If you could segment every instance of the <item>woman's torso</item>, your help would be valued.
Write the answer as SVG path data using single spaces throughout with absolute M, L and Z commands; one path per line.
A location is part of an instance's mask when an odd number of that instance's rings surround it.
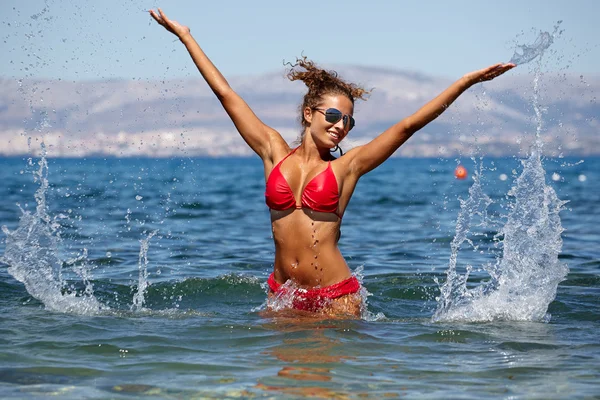
M 272 165 L 265 163 L 266 193 L 267 204 L 271 207 L 272 232 L 275 245 L 275 258 L 274 273 L 276 281 L 283 283 L 290 279 L 300 286 L 310 287 L 331 285 L 348 278 L 351 273 L 337 246 L 340 232 L 341 218 L 356 182 L 349 183 L 342 163 L 339 159 L 334 161 L 313 160 L 309 163 L 304 162 L 298 157 L 294 157 L 293 150 L 288 149 L 279 152 Z M 275 184 L 279 192 L 274 189 Z

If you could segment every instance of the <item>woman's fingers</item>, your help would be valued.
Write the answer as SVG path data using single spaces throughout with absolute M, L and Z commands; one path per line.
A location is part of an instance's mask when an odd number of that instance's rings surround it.
M 156 22 L 160 24 L 161 25 L 165 26 L 165 20 L 153 10 L 150 10 L 150 14 Z
M 515 67 L 517 66 L 514 64 L 502 64 L 500 65 L 492 71 L 493 73 L 493 77 L 496 77 L 502 74 Z
M 160 17 L 153 11 L 155 10 L 150 10 L 149 12 L 151 16 L 156 22 L 161 23 Z
M 163 20 L 166 24 L 168 20 L 169 21 L 167 17 L 164 13 L 161 8 L 158 8 L 158 11 L 162 20 Z
M 476 71 L 470 73 L 465 76 L 473 83 L 482 82 L 491 80 L 503 74 L 509 70 L 515 67 L 517 65 L 510 63 L 498 63 L 486 68 Z
M 168 19 L 168 18 L 162 10 L 162 9 L 158 8 L 158 15 L 154 10 L 150 10 L 150 14 L 156 21 L 156 22 L 162 26 L 170 32 L 177 35 L 177 31 L 180 27 L 176 21 L 172 21 Z
M 517 65 L 513 64 L 507 64 L 499 63 L 487 68 L 483 72 L 481 76 L 481 80 L 490 80 L 495 78 L 503 74 Z
M 158 8 L 158 15 L 154 10 L 150 10 L 150 14 L 156 21 L 158 23 L 163 26 L 167 28 L 169 27 L 171 22 L 168 18 L 160 8 Z

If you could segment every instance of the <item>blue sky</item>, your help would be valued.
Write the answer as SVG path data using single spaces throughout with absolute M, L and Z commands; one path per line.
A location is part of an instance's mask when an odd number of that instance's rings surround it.
M 0 26 L 0 50 L 3 55 L 1 76 L 12 78 L 27 77 L 77 79 L 136 78 L 164 79 L 192 76 L 198 74 L 183 47 L 174 37 L 153 22 L 144 10 L 160 6 L 169 17 L 189 26 L 204 50 L 226 76 L 283 71 L 282 60 L 293 60 L 302 53 L 320 64 L 329 65 L 349 64 L 374 66 L 415 71 L 453 78 L 475 69 L 510 59 L 517 44 L 532 43 L 540 31 L 552 31 L 558 20 L 563 32 L 551 48 L 552 54 L 548 59 L 548 68 L 567 72 L 598 75 L 600 62 L 600 3 L 594 0 L 546 1 L 531 0 L 478 1 L 472 0 L 436 1 L 349 0 L 315 1 L 236 1 L 166 0 L 160 1 L 126 0 L 3 0 L 1 8 L 3 17 Z

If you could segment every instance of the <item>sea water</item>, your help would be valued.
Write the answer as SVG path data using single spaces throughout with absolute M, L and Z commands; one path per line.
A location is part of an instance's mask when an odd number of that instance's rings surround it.
M 598 202 L 600 159 L 544 159 L 541 118 L 534 145 L 527 158 L 473 159 L 473 180 L 454 180 L 455 159 L 391 159 L 360 182 L 345 215 L 340 247 L 352 269 L 360 273 L 366 292 L 367 317 L 357 320 L 330 320 L 261 314 L 266 298 L 266 278 L 272 270 L 273 250 L 268 211 L 262 199 L 264 190 L 262 165 L 257 158 L 104 159 L 0 158 L 0 174 L 4 187 L 0 203 L 0 213 L 5 239 L 1 242 L 0 297 L 0 395 L 4 398 L 64 397 L 69 398 L 128 398 L 146 396 L 161 398 L 366 398 L 400 397 L 425 398 L 556 398 L 597 396 L 600 353 L 598 336 L 600 305 Z
M 477 247 L 457 256 L 458 276 L 463 264 L 505 271 L 502 262 L 538 267 L 536 277 L 519 270 L 533 284 L 543 285 L 546 278 L 558 284 L 555 301 L 530 315 L 523 311 L 518 290 L 501 291 L 503 277 L 494 285 L 470 297 L 458 290 L 446 309 L 434 298 L 442 296 L 435 281 L 444 282 L 457 230 L 456 219 L 464 209 L 458 198 L 468 199 L 474 184 L 453 179 L 454 160 L 391 160 L 361 182 L 346 214 L 340 246 L 352 269 L 362 269 L 369 313 L 379 318 L 341 321 L 263 317 L 260 310 L 266 299 L 265 281 L 272 268 L 273 252 L 268 213 L 263 202 L 262 168 L 258 159 L 94 159 L 82 160 L 48 159 L 48 175 L 34 184 L 40 161 L 1 159 L 5 190 L 0 213 L 7 235 L 2 245 L 4 268 L 0 271 L 1 345 L 0 391 L 4 397 L 60 396 L 98 398 L 156 394 L 163 397 L 298 396 L 312 393 L 342 397 L 363 394 L 373 397 L 406 394 L 429 397 L 530 396 L 558 397 L 596 394 L 600 350 L 597 338 L 600 293 L 597 210 L 600 159 L 546 160 L 545 182 L 556 172 L 562 179 L 553 184 L 559 197 L 570 202 L 562 208 L 562 251 L 546 264 L 544 254 L 554 255 L 558 249 L 544 249 L 519 264 L 498 248 L 498 232 L 487 231 L 476 237 Z M 488 160 L 497 169 L 479 176 L 489 199 L 499 202 L 518 186 L 518 179 L 502 181 L 498 176 L 524 168 L 519 161 L 509 158 Z M 567 277 L 545 278 L 543 267 L 569 266 Z M 33 193 L 42 187 L 46 179 L 45 211 L 40 213 Z M 468 285 L 485 285 L 491 279 L 482 271 L 473 271 Z M 527 299 L 546 304 L 548 292 L 536 297 L 536 285 Z M 131 188 L 136 176 L 144 176 L 145 185 Z M 547 245 L 557 246 L 552 235 Z

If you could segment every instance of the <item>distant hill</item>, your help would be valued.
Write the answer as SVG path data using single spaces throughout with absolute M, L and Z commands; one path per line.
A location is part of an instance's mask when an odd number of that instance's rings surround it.
M 248 155 L 252 152 L 243 141 L 207 85 L 200 77 L 196 79 L 155 81 L 133 80 L 82 81 L 0 79 L 0 155 L 24 154 L 39 151 L 39 141 L 45 141 L 51 156 L 86 156 L 91 155 L 142 156 Z M 520 74 L 514 70 L 499 79 L 476 86 L 466 93 L 443 115 L 414 136 L 395 154 L 410 157 L 468 155 L 473 154 L 502 155 L 523 153 L 534 138 L 537 126 L 533 104 L 533 76 Z M 599 126 L 600 108 L 596 98 L 600 92 L 600 77 L 560 76 L 544 75 L 539 80 L 539 101 L 543 108 L 542 136 L 546 154 L 583 155 L 600 154 Z M 357 125 L 343 144 L 347 149 L 368 141 L 394 123 L 409 115 L 435 96 L 452 82 L 448 79 L 411 72 L 368 67 L 343 66 L 335 69 L 346 79 L 374 89 L 367 102 L 357 102 L 355 113 Z M 282 72 L 257 76 L 234 77 L 229 80 L 231 85 L 249 104 L 262 120 L 282 133 L 290 143 L 299 135 L 298 108 L 305 90 L 302 83 L 288 81 Z

